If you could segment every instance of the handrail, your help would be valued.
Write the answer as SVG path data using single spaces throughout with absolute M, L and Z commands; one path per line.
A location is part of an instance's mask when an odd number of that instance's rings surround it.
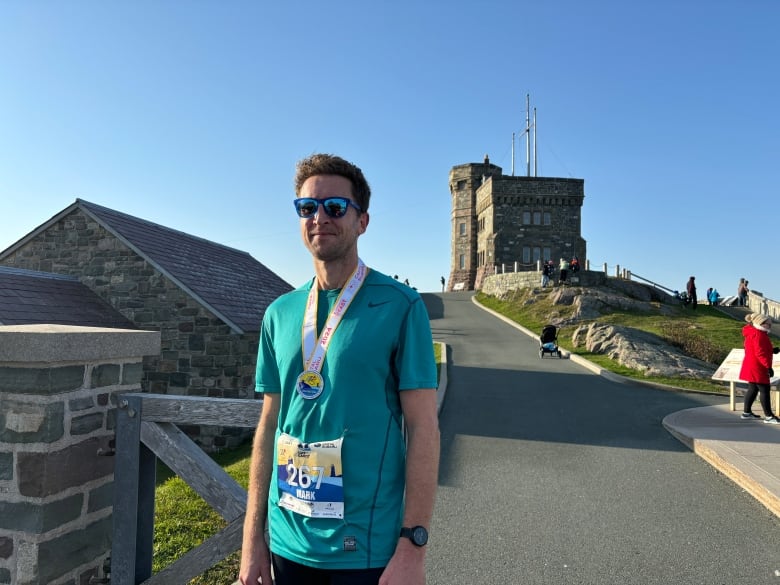
M 637 279 L 649 284 L 656 288 L 662 289 L 672 295 L 674 295 L 676 291 L 654 282 L 646 278 L 640 276 L 633 272 L 630 272 L 631 279 Z
M 114 522 L 111 559 L 111 585 L 184 585 L 239 548 L 241 544 L 243 520 L 246 508 L 246 491 L 175 425 L 190 424 L 253 428 L 257 426 L 263 404 L 261 400 L 208 398 L 137 393 L 119 395 L 116 426 L 116 457 L 114 479 Z M 228 522 L 227 527 L 152 576 L 152 551 L 154 523 L 155 470 L 158 457 Z

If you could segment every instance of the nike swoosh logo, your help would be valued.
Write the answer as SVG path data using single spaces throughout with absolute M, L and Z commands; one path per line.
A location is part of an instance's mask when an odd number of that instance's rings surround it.
M 388 303 L 391 301 L 383 301 L 381 302 L 369 302 L 368 305 L 369 308 L 374 308 Z

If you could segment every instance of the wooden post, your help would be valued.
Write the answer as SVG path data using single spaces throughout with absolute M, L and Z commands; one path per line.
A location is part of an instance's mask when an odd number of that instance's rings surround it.
M 113 529 L 111 563 L 111 579 L 114 585 L 136 585 L 151 577 L 152 567 L 156 457 L 141 441 L 142 399 L 137 396 L 126 395 L 121 397 L 117 411 L 116 452 L 114 483 L 114 494 Z

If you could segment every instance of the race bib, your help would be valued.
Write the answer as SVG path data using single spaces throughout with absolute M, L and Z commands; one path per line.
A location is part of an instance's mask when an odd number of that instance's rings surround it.
M 280 492 L 279 506 L 308 517 L 317 518 L 333 518 L 344 519 L 344 502 L 341 451 L 343 439 L 310 443 L 305 443 L 283 432 L 277 442 L 277 466 L 278 488 Z

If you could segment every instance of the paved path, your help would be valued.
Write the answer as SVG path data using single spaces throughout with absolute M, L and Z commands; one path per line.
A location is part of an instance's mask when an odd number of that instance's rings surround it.
M 691 451 L 663 428 L 662 421 L 670 414 L 687 409 L 724 404 L 728 398 L 673 392 L 612 381 L 586 370 L 571 360 L 538 356 L 538 342 L 472 304 L 470 292 L 426 295 L 435 338 L 450 346 L 448 387 L 440 417 L 443 447 L 439 490 L 428 557 L 429 583 L 524 584 L 780 584 L 780 522 L 776 516 Z
M 669 414 L 663 421 L 664 427 L 697 454 L 740 486 L 780 518 L 780 427 L 766 424 L 759 420 L 745 421 L 739 418 L 741 407 L 734 413 L 727 404 L 713 406 L 688 409 Z

